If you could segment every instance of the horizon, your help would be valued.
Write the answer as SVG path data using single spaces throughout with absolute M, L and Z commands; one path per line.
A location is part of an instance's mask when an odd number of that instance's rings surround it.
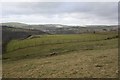
M 51 23 L 36 23 L 38 24 L 35 23 L 31 24 L 23 22 L 7 22 L 1 23 L 0 21 L 0 25 L 1 24 L 14 23 L 12 24 L 16 23 L 20 24 L 33 25 L 60 25 L 73 26 L 80 26 L 84 27 L 89 26 L 112 26 L 116 25 L 115 26 L 119 24 L 93 24 L 81 25 L 76 25 L 78 24 L 72 25 L 63 24 Z

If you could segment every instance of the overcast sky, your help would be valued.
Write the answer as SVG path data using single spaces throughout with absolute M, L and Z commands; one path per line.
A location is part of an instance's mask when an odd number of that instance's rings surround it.
M 91 24 L 93 25 L 97 24 L 101 25 L 108 24 L 106 25 L 113 24 L 117 24 L 118 22 L 117 18 L 118 16 L 118 11 L 117 13 L 118 7 L 118 3 L 116 2 L 82 2 L 17 2 L 9 2 L 11 3 L 6 2 L 4 3 L 2 3 L 2 9 L 0 9 L 2 13 L 2 20 L 0 20 L 2 22 L 21 22 L 31 24 L 59 24 L 76 25 L 87 25 Z

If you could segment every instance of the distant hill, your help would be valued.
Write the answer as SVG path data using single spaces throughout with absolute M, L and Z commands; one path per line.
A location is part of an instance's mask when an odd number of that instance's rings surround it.
M 47 33 L 56 34 L 75 34 L 84 33 L 88 32 L 86 33 L 91 32 L 89 33 L 93 32 L 97 32 L 112 31 L 117 31 L 118 29 L 117 25 L 93 25 L 79 26 L 73 26 L 58 24 L 46 24 L 32 25 L 20 23 L 12 22 L 8 23 L 2 23 L 3 26 L 9 26 L 19 28 L 29 29 L 33 29 L 40 30 Z
M 4 26 L 8 26 L 15 27 L 21 27 L 28 26 L 28 24 L 21 23 L 15 22 L 10 22 L 6 23 L 0 23 Z

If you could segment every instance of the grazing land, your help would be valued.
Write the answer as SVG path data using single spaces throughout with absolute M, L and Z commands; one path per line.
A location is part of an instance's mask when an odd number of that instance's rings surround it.
M 118 54 L 118 34 L 115 32 L 101 32 L 97 33 L 93 33 L 73 34 L 69 34 L 41 35 L 33 35 L 24 39 L 15 39 L 10 41 L 6 46 L 5 52 L 3 55 L 3 77 L 6 78 L 50 78 L 65 77 L 70 78 L 68 77 L 77 78 L 104 78 L 108 77 L 109 78 L 113 78 L 117 77 L 118 73 L 118 58 L 117 60 Z
M 40 2 L 31 2 L 32 0 L 28 2 L 30 3 L 24 2 L 19 2 L 15 3 L 7 2 L 3 2 L 0 8 L 2 11 L 2 15 L 0 21 L 1 39 L 0 43 L 2 48 L 0 48 L 1 52 L 0 58 L 2 66 L 0 68 L 2 68 L 2 75 L 0 75 L 4 79 L 18 79 L 16 78 L 25 79 L 43 79 L 47 80 L 50 78 L 60 79 L 65 78 L 71 79 L 76 78 L 92 80 L 93 78 L 101 80 L 105 78 L 112 79 L 118 79 L 119 77 L 118 65 L 119 61 L 118 56 L 118 43 L 119 35 L 118 35 L 120 28 L 119 29 L 118 19 L 119 15 L 118 14 L 120 7 L 118 10 L 118 2 L 113 2 L 109 3 L 109 2 L 70 2 L 50 2 L 46 1 Z

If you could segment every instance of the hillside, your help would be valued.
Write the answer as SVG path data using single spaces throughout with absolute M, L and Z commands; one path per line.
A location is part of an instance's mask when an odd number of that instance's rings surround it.
M 56 78 L 60 77 L 73 78 L 81 78 L 79 77 L 86 78 L 102 78 L 106 77 L 109 78 L 113 78 L 117 77 L 118 71 L 117 66 L 118 44 L 118 38 L 117 33 L 115 33 L 111 32 L 111 33 L 88 34 L 60 35 L 44 35 L 31 38 L 31 37 L 28 38 L 24 40 L 13 40 L 7 44 L 6 48 L 6 52 L 3 56 L 3 77 L 8 78 L 8 77 L 17 78 L 44 78 Z
M 3 41 L 7 41 L 6 40 L 8 37 L 9 39 L 12 38 L 18 39 L 16 38 L 21 39 L 19 38 L 23 39 L 29 36 L 30 35 L 34 35 L 47 34 L 47 33 L 40 30 L 30 29 L 17 28 L 13 27 L 6 26 L 2 26 L 3 37 Z
M 38 35 L 49 34 L 40 30 L 30 29 L 17 28 L 8 26 L 3 26 L 2 24 L 2 39 L 3 49 L 4 49 L 6 48 L 4 48 L 9 41 L 16 39 L 24 39 L 32 35 Z M 3 50 L 3 51 L 4 51 L 5 50 Z
M 69 26 L 55 27 L 61 24 L 59 24 L 51 25 L 53 24 L 48 24 L 46 25 L 30 25 L 22 29 L 23 25 L 21 28 L 2 25 L 3 39 L 2 44 L 4 45 L 2 46 L 3 52 L 2 56 L 3 68 L 3 73 L 2 77 L 5 78 L 57 78 L 107 78 L 114 78 L 118 77 L 118 33 L 117 26 L 91 26 L 87 27 L 75 26 Z

